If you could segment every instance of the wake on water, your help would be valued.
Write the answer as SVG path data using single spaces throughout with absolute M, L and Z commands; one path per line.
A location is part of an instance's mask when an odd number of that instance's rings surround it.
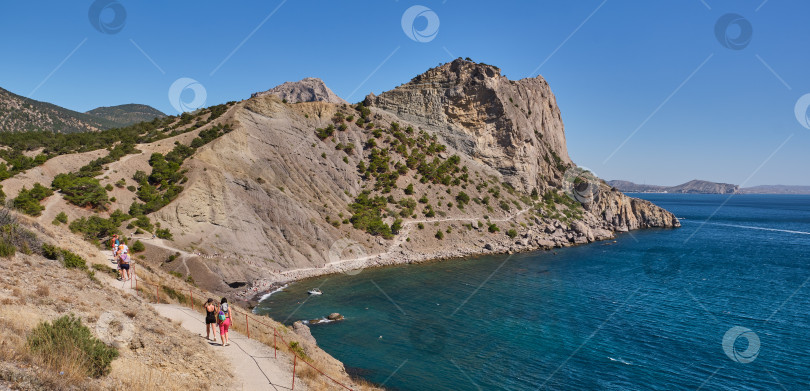
M 700 224 L 705 224 L 721 226 L 749 229 L 768 231 L 788 233 L 806 235 L 810 235 L 810 232 L 790 230 L 778 229 L 772 228 L 751 226 L 731 224 L 718 223 L 708 222 L 703 222 Z

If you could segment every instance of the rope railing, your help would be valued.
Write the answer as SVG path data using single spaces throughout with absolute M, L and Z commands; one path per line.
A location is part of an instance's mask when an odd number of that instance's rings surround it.
M 250 333 L 250 322 L 258 323 L 273 330 L 273 341 L 274 357 L 277 358 L 278 347 L 277 342 L 278 338 L 287 346 L 291 348 L 290 344 L 286 341 L 278 330 L 276 326 L 262 321 L 254 316 L 233 308 L 233 312 L 245 316 L 245 329 L 247 338 L 251 340 Z M 353 391 L 351 388 L 341 383 L 325 373 L 310 363 L 293 350 L 288 350 L 294 356 L 293 365 L 291 390 L 294 390 L 295 384 L 295 376 L 297 364 L 299 360 L 303 362 L 311 368 L 341 387 L 348 390 Z M 155 287 L 155 296 L 156 302 L 160 303 L 160 291 L 161 287 L 172 288 L 164 285 L 152 283 L 139 279 L 132 268 L 130 282 L 130 289 L 134 287 L 136 294 L 140 292 L 139 284 L 144 284 Z M 190 308 L 194 311 L 193 288 L 188 288 L 190 300 Z M 231 319 L 235 327 L 235 316 Z M 180 290 L 185 292 L 185 289 Z

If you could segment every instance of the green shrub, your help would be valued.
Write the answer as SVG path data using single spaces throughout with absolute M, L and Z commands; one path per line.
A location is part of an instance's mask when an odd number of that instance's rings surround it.
M 0 257 L 5 257 L 7 258 L 12 256 L 15 255 L 16 249 L 14 245 L 8 242 L 4 239 L 0 237 Z
M 490 223 L 488 227 L 488 231 L 491 233 L 499 232 L 500 230 L 496 224 L 494 223 Z
M 53 225 L 66 224 L 67 224 L 68 220 L 67 216 L 64 212 L 60 212 L 54 219 L 52 222 Z
M 170 287 L 164 286 L 162 286 L 162 289 L 168 297 L 182 304 L 184 304 L 187 302 L 187 298 L 183 293 L 179 292 L 174 289 Z M 180 274 L 178 278 L 182 278 L 182 274 Z
M 404 191 L 406 195 L 412 195 L 414 192 L 414 188 L 413 184 L 408 184 Z
M 70 223 L 69 227 L 72 232 L 78 232 L 83 233 L 86 239 L 103 239 L 111 236 L 119 232 L 118 227 L 126 220 L 130 218 L 130 216 L 118 210 L 111 214 L 109 220 L 95 215 L 88 218 L 84 217 L 75 220 Z
M 444 234 L 441 230 L 437 230 L 435 237 L 440 240 L 442 240 L 444 238 Z
M 421 222 L 417 224 L 419 230 L 424 229 L 424 227 L 425 227 L 423 223 L 422 224 Z
M 21 211 L 26 214 L 33 216 L 39 216 L 45 208 L 40 205 L 40 201 L 53 194 L 52 190 L 45 187 L 38 183 L 35 183 L 30 191 L 25 187 L 22 188 L 17 197 L 12 200 L 13 207 Z
M 60 174 L 55 177 L 52 183 L 53 187 L 60 190 L 64 194 L 64 198 L 69 202 L 80 207 L 90 206 L 96 209 L 105 209 L 109 201 L 107 191 L 100 185 L 99 180 L 91 177 L 81 177 L 74 173 Z M 113 187 L 108 185 L 111 191 Z
M 145 251 L 145 246 L 140 240 L 136 240 L 136 242 L 132 244 L 131 250 L 135 253 L 141 252 Z
M 515 238 L 517 235 L 517 231 L 514 229 L 509 229 L 508 231 L 507 229 L 506 235 L 510 237 L 511 238 Z
M 108 346 L 93 336 L 88 328 L 82 324 L 80 319 L 71 314 L 58 318 L 51 323 L 47 322 L 42 322 L 32 330 L 27 339 L 27 347 L 32 353 L 41 357 L 43 361 L 54 366 L 53 371 L 66 370 L 70 365 L 84 370 L 86 376 L 97 378 L 109 374 L 111 363 L 119 354 L 115 348 Z
M 86 261 L 78 255 L 68 250 L 62 249 L 61 252 L 63 256 L 63 264 L 66 268 L 87 269 Z
M 158 229 L 155 231 L 155 235 L 160 239 L 173 240 L 173 236 L 168 228 L 164 228 L 166 229 Z

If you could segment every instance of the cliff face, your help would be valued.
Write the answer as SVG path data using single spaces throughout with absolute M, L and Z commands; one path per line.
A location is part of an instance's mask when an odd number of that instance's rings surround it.
M 512 81 L 501 75 L 498 67 L 458 59 L 450 63 L 429 70 L 408 83 L 377 96 L 371 94 L 365 100 L 366 106 L 377 107 L 437 133 L 450 145 L 485 165 L 493 167 L 504 176 L 504 180 L 516 188 L 528 192 L 535 188 L 559 187 L 566 167 L 572 163 L 568 155 L 561 115 L 554 96 L 547 82 L 541 77 Z
M 365 105 L 382 109 L 437 133 L 450 145 L 503 175 L 504 181 L 527 193 L 537 188 L 541 193 L 550 188 L 559 189 L 566 185 L 565 180 L 575 180 L 579 171 L 569 157 L 567 150 L 564 129 L 559 108 L 547 82 L 541 76 L 513 81 L 501 75 L 498 67 L 457 59 L 450 63 L 431 69 L 408 83 L 377 96 L 372 94 L 365 98 Z M 585 208 L 600 217 L 608 224 L 605 228 L 618 231 L 649 227 L 671 227 L 681 225 L 672 214 L 648 202 L 630 198 L 619 192 L 613 192 L 600 179 L 589 177 L 593 193 L 598 193 L 595 202 Z

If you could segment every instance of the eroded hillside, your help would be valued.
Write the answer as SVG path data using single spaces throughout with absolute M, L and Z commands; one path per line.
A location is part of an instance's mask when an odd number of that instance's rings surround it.
M 221 292 L 240 291 L 245 299 L 270 287 L 269 283 L 362 267 L 486 253 L 532 250 L 578 244 L 613 237 L 615 233 L 639 228 L 680 226 L 675 216 L 646 201 L 629 198 L 573 164 L 568 156 L 560 113 L 548 84 L 541 78 L 508 81 L 496 67 L 460 59 L 430 70 L 404 85 L 354 105 L 324 101 L 293 103 L 271 93 L 179 118 L 169 117 L 153 126 L 154 141 L 113 148 L 108 159 L 79 169 L 109 190 L 110 199 L 99 208 L 65 201 L 71 188 L 55 180 L 60 168 L 27 170 L 2 183 L 11 194 L 39 179 L 47 186 L 52 182 L 60 191 L 39 201 L 45 207 L 40 218 L 44 223 L 65 211 L 78 231 L 77 219 L 101 216 L 113 227 L 105 231 L 92 231 L 91 239 L 116 230 L 145 229 L 164 238 L 160 246 L 181 252 L 182 261 L 165 266 Z M 299 90 L 288 84 L 284 91 Z

